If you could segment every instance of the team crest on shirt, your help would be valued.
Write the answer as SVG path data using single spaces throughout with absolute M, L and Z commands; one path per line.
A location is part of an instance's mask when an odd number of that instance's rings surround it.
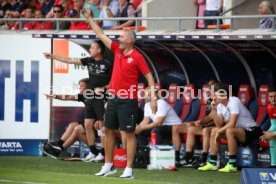
M 100 67 L 101 70 L 105 69 L 105 65 L 101 64 Z
M 129 64 L 133 61 L 133 58 L 131 57 L 129 57 L 127 61 Z

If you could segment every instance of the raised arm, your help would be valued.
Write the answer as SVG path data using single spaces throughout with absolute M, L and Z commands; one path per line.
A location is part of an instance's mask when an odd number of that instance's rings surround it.
M 82 9 L 82 13 L 87 20 L 89 24 L 97 36 L 104 44 L 108 49 L 111 49 L 111 45 L 112 41 L 110 38 L 105 35 L 103 31 L 94 20 L 91 15 L 90 13 L 91 12 L 85 9 Z
M 48 53 L 43 53 L 46 58 L 49 59 L 54 59 L 60 61 L 64 63 L 71 64 L 81 65 L 82 64 L 80 60 L 81 59 L 74 58 L 74 59 L 72 58 L 60 56 Z
M 78 101 L 78 99 L 76 95 L 62 95 L 52 94 L 54 95 L 47 94 L 43 94 L 45 95 L 47 99 L 55 99 L 67 101 Z

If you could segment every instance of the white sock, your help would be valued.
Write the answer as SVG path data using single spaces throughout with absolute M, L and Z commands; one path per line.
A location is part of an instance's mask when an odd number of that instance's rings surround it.
M 123 175 L 132 175 L 132 168 L 130 168 L 126 167 L 124 171 Z
M 113 165 L 113 163 L 106 163 L 105 162 L 104 167 L 108 167 L 110 169 Z

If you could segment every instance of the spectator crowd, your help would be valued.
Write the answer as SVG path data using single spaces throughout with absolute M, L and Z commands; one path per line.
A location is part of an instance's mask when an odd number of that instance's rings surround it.
M 117 18 L 136 17 L 141 15 L 140 9 L 141 11 L 142 0 L 1 0 L 0 7 L 0 18 L 26 18 L 30 19 L 57 18 L 84 18 L 81 12 L 82 9 L 88 9 L 93 17 L 106 19 L 111 18 Z M 35 21 L 22 21 L 22 30 L 52 30 L 56 29 L 65 30 L 88 30 L 92 28 L 84 21 L 60 22 L 58 26 L 55 21 L 46 21 L 38 20 L 40 21 L 33 20 Z M 224 14 L 227 0 L 193 0 L 193 2 L 198 8 L 198 16 L 219 16 Z M 110 20 L 102 20 L 97 23 L 104 29 L 119 30 L 125 27 L 135 26 L 135 21 L 131 20 L 122 20 L 118 21 Z M 257 10 L 260 15 L 270 15 L 275 14 L 272 3 L 268 1 L 262 1 L 258 6 Z M 16 30 L 20 29 L 19 21 L 0 21 L 0 30 Z M 197 20 L 196 27 L 198 29 L 206 29 L 217 25 L 217 20 L 206 19 L 204 20 Z M 273 22 L 273 18 L 265 18 L 260 20 L 258 28 L 263 29 L 272 28 Z M 221 20 L 218 24 L 223 24 Z
M 102 18 L 127 17 L 134 17 L 139 15 L 136 9 L 142 1 L 140 0 L 2 0 L 0 6 L 0 18 L 26 18 L 30 19 L 57 18 L 83 18 L 81 11 L 82 9 L 86 9 L 90 11 L 91 15 L 95 18 Z M 59 25 L 54 21 L 49 21 L 36 20 L 32 21 L 22 21 L 22 30 L 55 30 L 58 25 L 60 30 L 91 30 L 90 26 L 84 21 L 63 21 L 58 23 Z M 127 26 L 134 26 L 136 22 L 131 20 L 127 21 L 118 21 L 105 20 L 97 22 L 104 29 L 108 29 L 117 30 Z M 0 30 L 16 30 L 20 29 L 19 21 L 0 21 Z

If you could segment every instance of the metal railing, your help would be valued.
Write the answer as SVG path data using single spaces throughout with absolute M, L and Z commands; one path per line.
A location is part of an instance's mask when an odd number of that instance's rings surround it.
M 275 31 L 275 23 L 276 15 L 241 15 L 237 16 L 218 16 L 198 17 L 199 16 L 193 17 L 139 17 L 119 18 L 94 18 L 95 21 L 99 21 L 108 20 L 112 21 L 127 20 L 134 20 L 136 24 L 136 32 L 138 32 L 140 23 L 141 21 L 156 20 L 154 21 L 161 20 L 168 20 L 177 21 L 177 25 L 176 30 L 178 32 L 183 31 L 181 28 L 182 21 L 195 20 L 217 20 L 216 30 L 219 31 L 220 29 L 219 24 L 220 26 L 220 20 L 229 20 L 230 18 L 230 29 L 233 30 L 234 28 L 233 26 L 234 20 L 239 19 L 255 19 L 272 18 L 272 28 L 270 28 L 271 31 Z M 41 18 L 37 19 L 33 18 L 26 19 L 28 18 L 11 18 L 13 19 L 2 18 L 0 21 L 19 21 L 19 31 L 22 31 L 22 22 L 27 21 L 47 21 L 56 22 L 57 27 L 56 27 L 55 31 L 60 31 L 59 27 L 59 23 L 61 22 L 68 21 L 86 21 L 86 19 L 82 18 Z M 257 24 L 256 27 L 257 29 Z

